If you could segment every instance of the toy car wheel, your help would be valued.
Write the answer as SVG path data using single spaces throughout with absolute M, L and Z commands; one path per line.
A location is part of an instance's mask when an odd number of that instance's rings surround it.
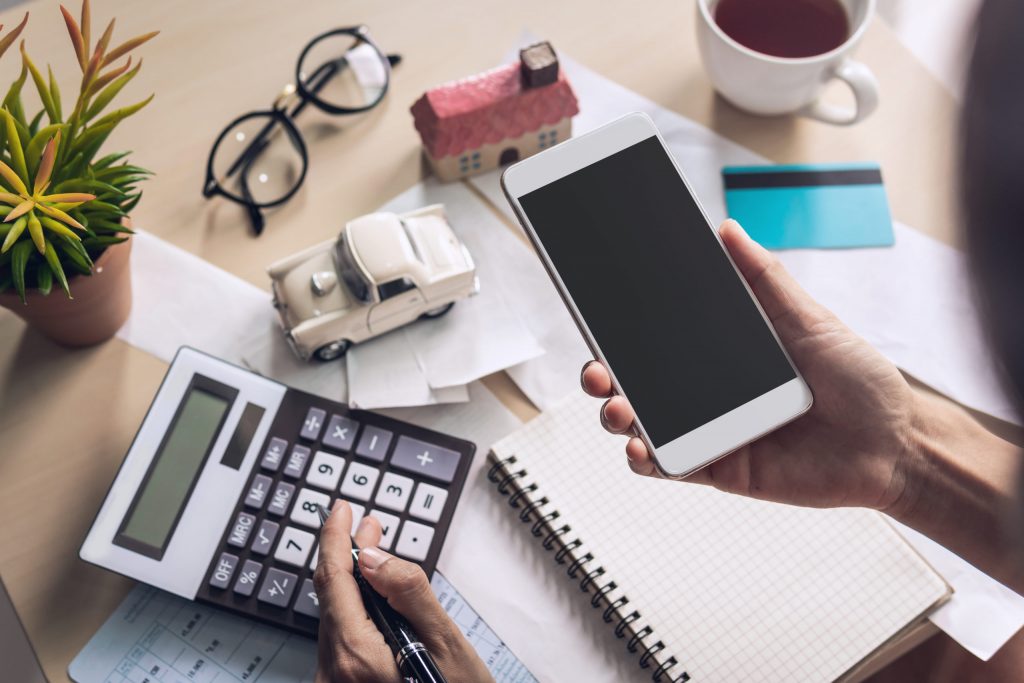
M 338 340 L 338 341 L 326 344 L 316 349 L 313 355 L 318 361 L 327 362 L 343 357 L 351 345 L 350 340 Z
M 449 312 L 454 305 L 454 301 L 443 306 L 425 311 L 420 317 L 430 319 L 440 317 Z

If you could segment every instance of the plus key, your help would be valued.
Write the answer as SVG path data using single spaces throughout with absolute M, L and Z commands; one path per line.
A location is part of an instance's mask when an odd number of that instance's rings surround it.
M 399 436 L 392 459 L 392 467 L 448 483 L 452 482 L 460 459 L 460 454 L 452 450 L 434 445 L 423 441 L 406 436 Z

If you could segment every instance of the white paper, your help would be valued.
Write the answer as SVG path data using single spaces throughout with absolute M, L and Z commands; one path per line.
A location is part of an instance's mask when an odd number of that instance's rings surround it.
M 926 383 L 966 405 L 1009 421 L 1020 421 L 1001 388 L 977 320 L 963 254 L 900 223 L 894 223 L 895 246 L 888 249 L 840 250 L 795 250 L 779 252 L 779 258 L 809 292 L 900 367 Z M 627 113 L 642 110 L 652 117 L 714 222 L 726 217 L 720 170 L 723 166 L 768 163 L 764 158 L 560 55 L 580 102 L 581 113 L 573 120 L 575 136 Z M 510 375 L 536 405 L 546 407 L 578 388 L 581 361 L 591 356 L 551 285 L 540 287 L 529 267 L 520 271 L 522 297 L 513 303 L 549 353 L 509 370 Z M 1024 604 L 1016 594 L 954 555 L 961 591 L 932 615 L 932 622 L 984 660 L 1000 648 L 1024 623 Z M 499 173 L 494 172 L 472 178 L 470 182 L 515 221 L 498 184 Z M 926 557 L 935 553 L 936 543 L 909 539 Z M 983 629 L 977 618 L 986 614 Z

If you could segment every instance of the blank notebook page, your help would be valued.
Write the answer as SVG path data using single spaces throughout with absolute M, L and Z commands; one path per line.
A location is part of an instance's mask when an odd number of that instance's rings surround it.
M 624 459 L 625 438 L 606 434 L 598 424 L 599 401 L 576 395 L 494 446 L 494 454 L 502 458 L 514 455 L 527 474 L 518 482 L 538 485 L 534 497 L 546 496 L 550 501 L 543 511 L 557 510 L 573 531 L 564 538 L 584 541 L 580 551 L 594 553 L 584 572 L 602 565 L 606 571 L 597 586 L 613 579 L 643 617 L 635 623 L 655 629 L 647 645 L 660 640 L 695 681 L 722 680 L 822 681 L 839 677 L 950 594 L 947 584 L 903 541 L 879 513 L 858 509 L 815 510 L 768 503 L 725 494 L 704 486 L 641 477 L 631 473 Z

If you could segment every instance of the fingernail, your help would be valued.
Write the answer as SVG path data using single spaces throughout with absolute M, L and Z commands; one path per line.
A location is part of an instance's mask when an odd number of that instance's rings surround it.
M 378 548 L 372 546 L 361 549 L 359 556 L 359 562 L 362 568 L 372 570 L 376 569 L 390 558 L 388 554 Z
M 346 503 L 343 499 L 337 499 L 331 509 L 331 513 L 341 510 Z
M 357 533 L 364 530 L 368 529 L 370 517 L 364 516 L 358 524 L 357 529 Z
M 584 382 L 584 376 L 587 370 L 595 360 L 591 360 L 586 362 L 583 367 L 580 374 L 580 383 L 582 388 L 586 389 Z

